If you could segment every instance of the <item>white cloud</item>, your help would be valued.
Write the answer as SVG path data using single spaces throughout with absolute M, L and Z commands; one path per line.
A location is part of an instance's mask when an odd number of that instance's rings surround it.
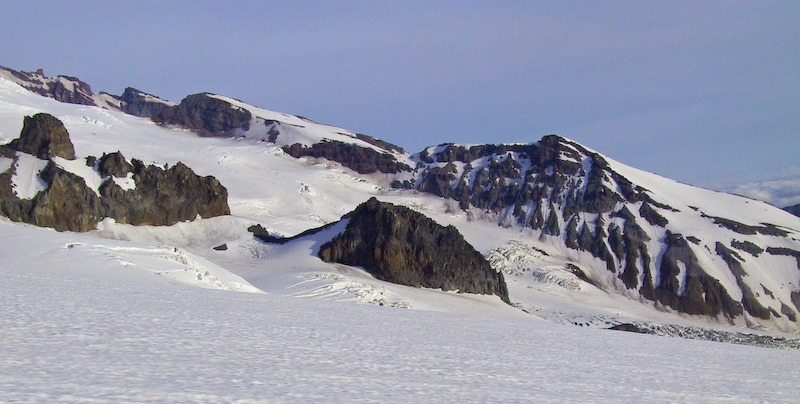
M 778 207 L 786 207 L 800 203 L 800 175 L 794 177 L 779 179 L 758 181 L 727 187 L 724 191 L 768 202 Z

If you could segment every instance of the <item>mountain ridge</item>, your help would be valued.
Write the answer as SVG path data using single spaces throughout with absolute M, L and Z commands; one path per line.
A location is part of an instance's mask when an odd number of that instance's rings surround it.
M 690 315 L 701 315 L 724 320 L 796 328 L 800 300 L 799 221 L 764 203 L 696 188 L 625 166 L 568 139 L 553 135 L 531 144 L 485 145 L 441 144 L 413 154 L 376 139 L 295 116 L 263 110 L 228 97 L 204 93 L 187 97 L 187 104 L 169 104 L 142 96 L 145 101 L 166 105 L 157 115 L 155 123 L 191 129 L 200 135 L 250 139 L 280 146 L 285 155 L 310 162 L 331 161 L 353 170 L 357 175 L 378 176 L 398 192 L 417 191 L 441 197 L 468 215 L 490 217 L 500 226 L 517 228 L 554 247 L 576 264 L 591 282 L 612 293 L 649 302 L 656 307 Z

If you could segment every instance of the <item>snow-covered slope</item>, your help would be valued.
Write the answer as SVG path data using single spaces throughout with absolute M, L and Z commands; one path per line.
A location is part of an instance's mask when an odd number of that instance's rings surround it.
M 781 313 L 795 306 L 792 297 L 800 277 L 791 256 L 764 252 L 757 257 L 735 251 L 748 275 L 737 277 L 716 250 L 717 241 L 732 250 L 731 243 L 796 250 L 797 224 L 763 203 L 686 186 L 616 163 L 565 139 L 554 137 L 533 145 L 479 146 L 479 152 L 463 154 L 468 148 L 456 145 L 442 145 L 414 155 L 371 138 L 295 116 L 263 110 L 228 97 L 206 94 L 194 98 L 201 104 L 248 112 L 247 129 L 227 137 L 200 137 L 186 129 L 98 107 L 66 104 L 31 93 L 11 81 L 0 77 L 0 142 L 5 143 L 18 136 L 23 116 L 45 111 L 61 119 L 71 135 L 78 158 L 115 150 L 131 156 L 147 156 L 147 162 L 173 165 L 180 160 L 201 175 L 212 175 L 228 188 L 232 217 L 229 221 L 212 220 L 177 225 L 166 229 L 134 227 L 104 222 L 95 235 L 184 249 L 237 274 L 264 291 L 286 295 L 313 296 L 434 310 L 492 313 L 502 316 L 542 317 L 556 322 L 607 325 L 638 321 L 712 327 L 734 331 L 743 326 L 764 326 L 774 330 L 797 331 L 797 324 Z M 495 258 L 496 269 L 505 270 L 512 302 L 523 311 L 461 295 L 409 288 L 378 281 L 359 269 L 322 263 L 305 248 L 264 245 L 245 230 L 258 222 L 275 236 L 288 236 L 336 220 L 372 196 L 415 209 L 443 224 L 452 224 L 483 254 L 515 254 L 538 250 L 544 252 L 526 256 L 524 265 Z M 647 278 L 659 283 L 668 232 L 701 241 L 686 243 L 703 267 L 703 275 L 720 283 L 736 302 L 744 296 L 741 284 L 754 291 L 754 301 L 780 315 L 759 319 L 749 314 L 715 317 L 688 315 L 640 291 Z M 603 217 L 606 236 L 615 225 L 625 237 L 624 228 L 634 223 L 649 238 L 631 246 L 651 257 L 648 265 L 640 258 L 613 259 L 614 268 L 591 252 L 572 247 L 570 227 L 587 229 L 596 238 L 598 217 Z M 736 233 L 715 223 L 715 218 L 737 220 L 754 227 L 769 222 L 790 233 L 789 237 Z M 363 157 L 362 149 L 409 168 L 394 172 L 375 170 L 364 174 L 346 164 Z M 505 189 L 538 190 L 548 203 L 506 197 Z M 670 223 L 664 226 L 650 224 L 641 211 L 646 203 Z M 336 147 L 314 154 L 314 145 L 337 143 L 358 148 L 355 154 L 339 153 Z M 693 272 L 677 261 L 678 296 Z M 628 262 L 635 262 L 637 287 L 630 288 L 622 278 Z M 568 203 L 590 191 L 605 197 L 590 203 Z M 538 208 L 542 219 L 553 217 L 554 226 L 530 226 Z M 611 215 L 626 206 L 633 219 Z M 307 152 L 296 159 L 290 152 L 292 144 Z M 611 253 L 616 252 L 607 238 L 600 243 Z M 591 185 L 593 176 L 599 172 L 599 183 Z M 599 204 L 612 207 L 600 213 Z M 212 249 L 225 243 L 227 250 Z M 439 169 L 440 179 L 430 175 Z M 33 180 L 19 184 L 35 185 Z
M 0 250 L 5 258 L 0 270 L 4 284 L 0 299 L 0 394 L 5 402 L 177 403 L 348 402 L 565 402 L 795 402 L 800 390 L 795 382 L 800 374 L 799 352 L 565 326 L 522 318 L 499 318 L 491 315 L 438 313 L 263 294 L 225 292 L 188 287 L 167 276 L 154 274 L 151 269 L 166 265 L 177 270 L 185 265 L 169 258 L 169 253 L 142 245 L 0 223 Z

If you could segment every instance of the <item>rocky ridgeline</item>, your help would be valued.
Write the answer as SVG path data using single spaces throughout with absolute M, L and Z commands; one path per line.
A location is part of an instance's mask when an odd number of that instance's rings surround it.
M 0 73 L 16 82 L 31 91 L 43 96 L 55 99 L 60 102 L 85 105 L 96 105 L 90 86 L 86 83 L 74 77 L 68 76 L 46 77 L 41 68 L 35 72 L 27 72 L 17 71 L 0 66 Z
M 729 291 L 701 265 L 701 261 L 689 243 L 699 245 L 701 240 L 690 234 L 675 234 L 666 229 L 668 222 L 665 216 L 678 210 L 655 199 L 652 192 L 633 183 L 612 169 L 602 156 L 566 139 L 551 135 L 534 144 L 459 146 L 451 143 L 429 148 L 414 157 L 420 162 L 413 178 L 392 183 L 395 188 L 414 189 L 454 200 L 465 210 L 477 210 L 497 217 L 501 225 L 514 225 L 540 232 L 544 236 L 560 238 L 566 248 L 589 253 L 603 263 L 624 288 L 638 292 L 638 296 L 683 313 L 734 318 L 745 313 L 763 319 L 784 317 L 796 322 L 800 305 L 800 291 L 793 291 L 790 299 L 779 299 L 762 284 L 756 289 L 744 282 L 746 275 L 742 253 L 800 256 L 800 252 L 788 249 L 765 248 L 746 241 L 735 240 L 729 244 L 711 243 L 713 253 L 727 265 L 741 291 L 742 298 L 734 298 L 738 291 Z M 764 235 L 786 237 L 788 232 L 772 224 L 749 226 L 729 219 L 702 214 L 702 218 L 739 235 Z M 757 297 L 765 294 L 773 297 L 779 310 L 764 307 Z
M 200 177 L 180 162 L 169 168 L 147 165 L 135 159 L 129 162 L 118 152 L 104 155 L 99 159 L 87 157 L 87 165 L 94 167 L 104 179 L 97 193 L 86 185 L 84 179 L 58 166 L 52 157 L 59 157 L 69 160 L 75 160 L 74 148 L 62 123 L 56 118 L 47 114 L 38 114 L 32 117 L 26 117 L 20 138 L 0 147 L 0 156 L 14 161 L 9 169 L 0 174 L 0 213 L 13 220 L 57 229 L 82 232 L 94 229 L 97 223 L 105 218 L 113 218 L 118 222 L 139 225 L 169 225 L 182 221 L 229 214 L 230 210 L 227 204 L 227 190 L 213 177 Z M 20 199 L 14 191 L 12 181 L 18 161 L 17 152 L 30 154 L 48 161 L 38 177 L 46 186 L 31 199 Z M 124 189 L 118 184 L 132 179 L 134 187 Z
M 152 117 L 155 122 L 167 125 L 173 125 L 192 130 L 202 136 L 231 136 L 249 130 L 252 115 L 249 111 L 239 108 L 234 108 L 232 104 L 210 96 L 206 93 L 201 93 L 188 96 L 182 100 L 180 104 L 164 110 L 158 115 Z
M 548 135 L 535 144 L 461 146 L 454 144 L 444 144 L 410 156 L 396 146 L 364 135 L 355 135 L 353 142 L 327 140 L 311 145 L 285 144 L 282 151 L 296 158 L 306 157 L 323 158 L 337 162 L 361 174 L 382 173 L 396 175 L 392 187 L 429 193 L 456 201 L 462 209 L 495 217 L 501 225 L 526 227 L 546 237 L 560 239 L 564 248 L 594 256 L 615 280 L 603 286 L 686 313 L 732 318 L 746 314 L 761 319 L 782 318 L 797 321 L 800 310 L 800 292 L 795 284 L 779 292 L 759 284 L 747 284 L 748 264 L 761 254 L 796 258 L 800 270 L 800 251 L 778 241 L 789 237 L 788 232 L 773 224 L 747 225 L 728 218 L 709 216 L 695 208 L 702 216 L 691 219 L 709 221 L 734 235 L 734 240 L 706 240 L 708 235 L 671 232 L 668 217 L 679 210 L 656 199 L 657 194 L 634 183 L 613 170 L 602 156 L 566 139 Z M 34 91 L 64 102 L 101 106 L 152 119 L 161 124 L 183 127 L 204 136 L 233 136 L 252 130 L 251 125 L 265 125 L 266 141 L 277 143 L 284 127 L 282 122 L 254 118 L 249 111 L 204 93 L 188 96 L 177 105 L 133 89 L 126 89 L 121 97 L 106 94 L 94 95 L 86 84 L 72 77 L 45 78 L 41 72 L 27 73 L 0 68 L 1 74 Z M 728 291 L 706 268 L 711 258 L 726 265 L 738 290 Z M 774 237 L 775 245 L 760 245 L 746 239 L 754 234 Z M 411 167 L 397 160 L 397 156 L 408 156 L 417 166 Z M 368 143 L 376 148 L 362 147 L 355 139 Z
M 249 130 L 253 124 L 264 125 L 268 135 L 265 140 L 276 144 L 284 124 L 274 120 L 255 119 L 250 111 L 235 106 L 208 93 L 200 93 L 187 96 L 178 105 L 133 88 L 126 88 L 121 96 L 106 93 L 94 94 L 88 84 L 69 76 L 46 77 L 41 70 L 34 72 L 20 72 L 0 66 L 0 75 L 6 76 L 27 89 L 62 102 L 102 107 L 121 111 L 131 115 L 148 118 L 161 125 L 174 126 L 193 131 L 201 136 L 214 137 L 229 137 L 242 135 Z M 392 174 L 412 171 L 411 167 L 398 161 L 392 153 L 404 153 L 402 148 L 376 138 L 356 133 L 353 137 L 376 147 L 375 149 L 355 144 L 330 140 L 308 146 L 297 143 L 284 145 L 283 151 L 296 158 L 306 157 L 323 158 L 337 162 L 362 174 L 378 172 Z

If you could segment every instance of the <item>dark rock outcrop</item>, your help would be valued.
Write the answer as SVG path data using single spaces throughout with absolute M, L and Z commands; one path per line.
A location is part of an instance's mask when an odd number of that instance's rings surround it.
M 127 162 L 123 155 L 119 152 L 116 152 L 108 154 L 104 154 L 99 160 L 97 164 L 97 168 L 101 176 L 105 177 L 110 176 L 121 178 L 125 177 L 132 171 L 133 167 L 130 163 Z
M 648 332 L 634 324 L 630 323 L 621 323 L 608 328 L 610 330 L 624 331 L 629 332 L 646 334 Z
M 94 229 L 97 223 L 104 218 L 113 218 L 119 222 L 137 225 L 171 225 L 179 221 L 192 220 L 199 216 L 204 218 L 228 214 L 230 210 L 227 203 L 227 190 L 213 177 L 199 177 L 189 168 L 180 162 L 169 168 L 146 165 L 135 159 L 131 165 L 120 152 L 105 154 L 95 163 L 100 174 L 105 178 L 97 193 L 88 187 L 82 178 L 63 169 L 50 160 L 38 176 L 46 187 L 30 199 L 20 199 L 12 188 L 12 177 L 15 173 L 15 164 L 0 175 L 0 214 L 13 220 L 56 229 L 82 232 Z M 52 151 L 61 149 L 50 144 L 40 147 L 38 142 L 25 141 L 0 146 L 0 156 L 18 161 L 15 151 L 23 148 L 22 152 L 46 150 L 39 157 L 66 154 Z M 134 189 L 123 189 L 114 179 L 126 177 L 129 173 L 133 174 Z M 55 117 L 45 118 L 46 128 L 64 128 L 52 122 L 51 118 L 60 123 Z M 65 129 L 60 143 L 71 144 Z
M 135 188 L 130 190 L 124 190 L 112 180 L 106 180 L 100 188 L 105 217 L 111 217 L 121 222 L 137 225 L 170 225 L 180 221 L 193 220 L 198 216 L 205 218 L 230 214 L 230 210 L 227 204 L 227 190 L 213 177 L 200 177 L 184 164 L 180 162 L 171 167 L 163 169 L 154 165 L 145 165 L 137 160 L 133 160 L 132 169 Z
M 355 133 L 356 138 L 377 147 L 390 152 L 395 151 L 393 152 L 405 153 L 402 147 L 393 144 L 377 138 L 359 133 Z
M 380 153 L 373 149 L 336 141 L 327 140 L 308 147 L 297 143 L 283 147 L 284 152 L 295 158 L 305 157 L 322 158 L 339 163 L 361 174 L 366 174 L 378 172 L 387 173 L 397 173 L 403 171 L 411 171 L 410 167 L 397 161 L 395 157 L 389 153 Z
M 44 113 L 40 113 L 31 117 L 27 115 L 24 119 L 23 127 L 19 138 L 12 140 L 8 147 L 15 150 L 33 155 L 41 159 L 49 159 L 56 156 L 71 160 L 75 160 L 75 151 L 66 129 L 60 120 L 49 114 Z
M 216 136 L 227 137 L 236 135 L 240 132 L 249 130 L 252 115 L 249 111 L 236 107 L 228 102 L 211 96 L 207 93 L 200 93 L 187 96 L 178 105 L 165 109 L 159 115 L 152 117 L 155 122 L 166 125 L 173 125 L 192 130 L 201 136 Z
M 19 221 L 45 227 L 50 227 L 60 231 L 70 230 L 75 231 L 87 231 L 93 229 L 102 218 L 98 213 L 102 209 L 100 201 L 94 192 L 86 186 L 82 178 L 58 168 L 54 162 L 50 161 L 39 176 L 47 185 L 47 189 L 39 192 L 33 199 L 19 199 L 11 188 L 11 178 L 13 168 L 0 176 L 0 214 L 14 221 Z
M 668 223 L 667 219 L 662 216 L 652 207 L 645 201 L 641 206 L 639 212 L 640 216 L 653 226 L 665 227 Z
M 173 108 L 173 105 L 154 96 L 128 86 L 120 97 L 116 97 L 122 102 L 120 106 L 122 111 L 131 115 L 149 118 L 157 117 L 165 113 L 169 109 Z
M 787 248 L 779 247 L 768 247 L 766 250 L 767 253 L 772 255 L 785 256 L 793 257 L 797 263 L 797 268 L 800 269 L 800 251 L 795 250 Z
M 96 104 L 92 97 L 93 93 L 89 85 L 75 77 L 68 76 L 46 77 L 41 69 L 34 72 L 29 72 L 17 71 L 0 66 L 0 74 L 5 74 L 9 75 L 19 84 L 30 91 L 46 97 L 52 98 L 60 102 L 74 104 L 95 106 Z
M 743 241 L 731 240 L 731 246 L 736 249 L 747 252 L 751 255 L 756 257 L 765 251 L 764 249 L 753 243 L 748 241 Z
M 713 220 L 713 222 L 719 226 L 743 235 L 752 235 L 759 234 L 773 236 L 784 237 L 789 234 L 787 231 L 783 230 L 772 224 L 762 223 L 758 226 L 747 225 L 730 219 L 702 214 L 703 218 L 708 218 Z
M 378 279 L 410 286 L 457 290 L 461 292 L 498 295 L 504 302 L 509 303 L 507 288 L 502 274 L 494 271 L 484 257 L 468 244 L 453 226 L 443 227 L 421 214 L 404 207 L 380 202 L 374 197 L 344 217 L 348 220 L 345 231 L 320 247 L 318 255 L 324 261 L 362 267 Z

